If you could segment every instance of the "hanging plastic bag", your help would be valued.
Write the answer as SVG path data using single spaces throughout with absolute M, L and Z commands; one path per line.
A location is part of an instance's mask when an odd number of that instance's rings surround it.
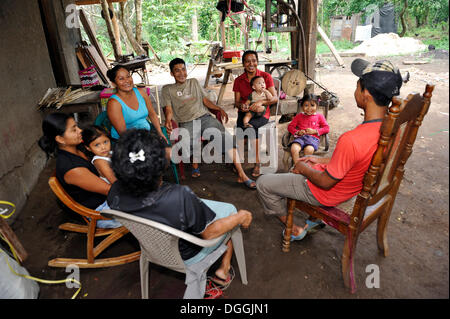
M 0 248 L 0 299 L 37 299 L 39 292 L 39 285 L 34 281 L 15 274 L 16 273 L 22 275 L 29 276 L 28 271 L 20 265 L 4 251 Z M 12 268 L 14 272 L 11 269 Z

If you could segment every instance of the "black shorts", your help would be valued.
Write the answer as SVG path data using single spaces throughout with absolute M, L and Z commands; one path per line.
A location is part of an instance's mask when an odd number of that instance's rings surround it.
M 249 122 L 249 124 L 253 126 L 245 129 L 254 129 L 255 131 L 256 136 L 258 136 L 258 129 L 268 123 L 269 119 L 266 118 L 262 116 L 258 117 L 252 117 Z M 243 119 L 245 115 L 245 112 L 239 112 L 238 110 L 237 127 L 241 128 L 245 130 L 243 122 Z

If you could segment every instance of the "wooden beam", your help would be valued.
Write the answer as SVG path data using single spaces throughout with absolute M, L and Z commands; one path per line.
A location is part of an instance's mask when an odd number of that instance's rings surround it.
M 13 231 L 9 226 L 4 219 L 0 217 L 0 233 L 12 246 L 15 251 L 15 252 L 21 263 L 25 261 L 27 259 L 28 255 L 28 254 L 17 237 Z
M 325 32 L 319 25 L 317 28 L 317 29 L 320 35 L 330 49 L 333 55 L 337 61 L 340 67 L 344 65 L 344 62 L 339 54 L 331 41 L 330 41 Z
M 75 4 L 78 5 L 85 5 L 100 4 L 101 2 L 101 0 L 75 0 Z M 122 2 L 126 2 L 128 0 L 107 0 L 108 3 Z
M 79 12 L 80 14 L 80 20 L 86 33 L 87 34 L 91 44 L 95 47 L 98 52 L 98 53 L 108 68 L 109 68 L 109 63 L 103 53 L 93 28 L 92 27 L 83 10 L 81 8 Z

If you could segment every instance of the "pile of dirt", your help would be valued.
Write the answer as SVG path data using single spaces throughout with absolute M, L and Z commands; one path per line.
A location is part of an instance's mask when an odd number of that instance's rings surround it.
M 379 34 L 372 38 L 365 41 L 358 46 L 352 49 L 350 52 L 364 53 L 368 56 L 378 56 L 401 55 L 409 54 L 422 51 L 427 50 L 427 45 L 424 44 L 419 40 L 413 38 L 405 37 L 400 37 L 394 33 L 385 33 L 383 34 Z

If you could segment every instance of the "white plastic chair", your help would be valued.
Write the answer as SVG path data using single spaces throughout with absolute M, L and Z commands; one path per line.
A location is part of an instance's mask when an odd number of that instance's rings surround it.
M 192 235 L 166 225 L 141 217 L 115 210 L 108 209 L 101 212 L 103 216 L 116 219 L 123 225 L 135 236 L 139 243 L 141 248 L 140 267 L 141 289 L 142 299 L 148 299 L 149 267 L 149 262 L 156 264 L 181 273 L 186 273 L 186 267 L 180 254 L 178 242 L 180 238 L 199 246 L 204 247 L 209 247 L 215 245 L 221 240 L 222 236 L 214 239 L 204 240 Z M 231 238 L 240 273 L 242 284 L 248 285 L 245 258 L 242 235 L 240 228 L 236 226 L 226 238 L 225 242 Z
M 281 80 L 276 78 L 273 78 L 275 88 L 277 92 L 277 98 L 275 117 L 273 120 L 269 120 L 265 125 L 259 128 L 259 134 L 262 134 L 263 138 L 265 135 L 265 148 L 261 149 L 261 143 L 260 146 L 260 157 L 264 152 L 268 153 L 268 156 L 271 157 L 270 164 L 269 166 L 261 166 L 260 171 L 261 174 L 267 174 L 276 172 L 278 168 L 278 136 L 276 127 L 278 123 L 278 114 L 280 102 Z

